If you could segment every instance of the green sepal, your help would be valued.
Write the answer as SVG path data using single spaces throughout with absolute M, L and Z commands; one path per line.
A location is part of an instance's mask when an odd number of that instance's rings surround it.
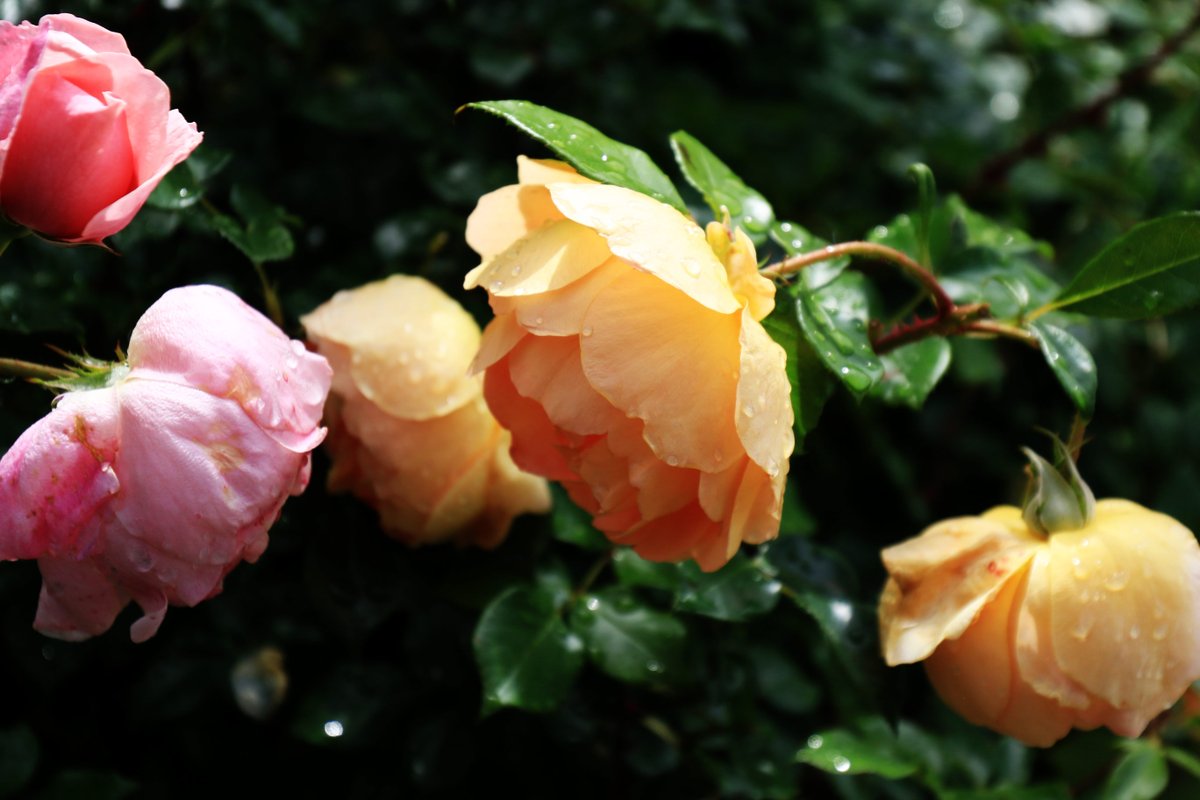
M 1074 461 L 1065 445 L 1055 437 L 1054 446 L 1056 463 L 1052 464 L 1028 448 L 1021 448 L 1031 464 L 1032 475 L 1023 510 L 1024 521 L 1033 530 L 1045 535 L 1060 531 L 1077 530 L 1087 526 L 1094 517 L 1095 496 L 1080 475 Z
M 123 361 L 113 362 L 106 362 L 86 356 L 79 356 L 72 354 L 65 354 L 74 364 L 68 368 L 70 376 L 46 379 L 37 379 L 33 382 L 45 387 L 66 392 L 81 391 L 111 387 L 125 377 L 129 371 L 128 364 Z

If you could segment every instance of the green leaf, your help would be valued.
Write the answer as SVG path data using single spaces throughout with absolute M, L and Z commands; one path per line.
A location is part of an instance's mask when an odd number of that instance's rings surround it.
M 551 484 L 553 503 L 551 520 L 554 536 L 557 540 L 569 543 L 590 551 L 602 551 L 612 546 L 603 534 L 594 527 L 590 516 L 572 502 L 559 484 Z
M 1150 800 L 1156 797 L 1166 788 L 1168 780 L 1168 768 L 1165 754 L 1157 745 L 1132 739 L 1127 745 L 1127 751 L 1116 764 L 1105 786 L 1103 796 L 1104 800 Z
M 32 730 L 26 724 L 0 730 L 0 797 L 11 796 L 20 790 L 28 783 L 34 772 L 38 762 L 39 750 L 38 740 Z
M 619 583 L 626 586 L 643 586 L 675 592 L 679 586 L 682 579 L 680 566 L 673 563 L 652 562 L 642 558 L 632 548 L 622 547 L 614 551 L 613 559 L 614 569 Z
M 1070 398 L 1085 419 L 1090 419 L 1093 413 L 1098 380 L 1095 362 L 1086 347 L 1066 331 L 1042 320 L 1030 324 L 1031 331 L 1037 336 L 1040 348 L 1049 366 Z
M 806 714 L 813 710 L 822 699 L 822 689 L 799 669 L 795 655 L 764 645 L 755 645 L 748 652 L 753 676 L 761 698 L 767 703 L 785 712 L 795 714 Z
M 1095 316 L 1137 319 L 1161 316 L 1195 305 L 1200 299 L 1200 212 L 1182 212 L 1139 224 L 1109 245 L 1085 265 L 1051 305 Z
M 865 275 L 857 272 L 845 272 L 832 282 L 817 291 L 800 290 L 795 307 L 802 332 L 822 363 L 860 400 L 883 376 L 883 365 L 873 349 L 867 331 L 869 309 Z
M 757 244 L 765 240 L 769 228 L 774 220 L 773 210 L 765 198 L 758 192 L 748 186 L 706 147 L 688 133 L 678 130 L 669 140 L 676 160 L 686 180 L 701 193 L 719 221 L 728 213 L 732 224 L 745 230 Z
M 833 774 L 876 774 L 889 779 L 897 779 L 907 777 L 917 772 L 920 766 L 916 759 L 904 752 L 895 736 L 883 721 L 875 720 L 876 724 L 867 726 L 862 731 L 852 731 L 845 729 L 836 729 L 820 732 L 809 737 L 806 746 L 797 753 L 797 760 Z
M 547 711 L 556 707 L 566 696 L 583 661 L 581 641 L 566 628 L 552 594 L 541 588 L 518 586 L 505 591 L 489 604 L 479 619 L 473 638 L 474 653 L 482 676 L 484 693 L 483 714 L 488 714 L 502 707 L 511 706 L 533 711 Z
M 782 247 L 788 256 L 793 256 L 827 247 L 828 241 L 816 236 L 797 223 L 782 221 L 773 224 L 769 232 L 770 238 Z M 850 256 L 840 256 L 835 258 L 815 263 L 803 269 L 799 274 L 799 283 L 811 290 L 819 289 L 839 276 L 851 262 Z
M 285 223 L 287 214 L 282 208 L 271 203 L 257 193 L 236 185 L 231 192 L 231 203 L 242 219 L 242 223 L 231 216 L 212 210 L 210 220 L 216 232 L 239 249 L 252 263 L 260 265 L 267 262 L 289 259 L 294 251 L 294 241 Z
M 1177 748 L 1166 748 L 1164 752 L 1169 760 L 1189 773 L 1200 780 L 1200 758 L 1187 751 Z
M 1038 267 L 1033 258 L 1013 255 L 991 247 L 977 246 L 964 249 L 947 260 L 940 283 L 955 302 L 961 304 L 987 302 L 992 316 L 1000 320 L 1021 318 L 1031 310 L 1048 302 L 1059 293 L 1061 287 Z
M 172 211 L 183 210 L 196 204 L 203 196 L 203 189 L 193 171 L 189 161 L 184 161 L 168 172 L 147 198 L 146 204 L 151 207 Z
M 918 410 L 949 367 L 951 360 L 951 345 L 943 338 L 929 338 L 899 348 L 880 357 L 883 367 L 883 374 L 880 382 L 872 388 L 871 395 L 885 402 L 898 405 L 903 404 Z
M 691 562 L 680 569 L 684 579 L 676 599 L 676 606 L 678 610 L 727 621 L 742 621 L 771 611 L 777 604 L 782 586 L 769 574 L 769 567 L 759 559 L 751 559 L 739 553 L 717 572 L 704 573 Z
M 807 434 L 816 427 L 825 404 L 833 390 L 835 383 L 801 332 L 796 302 L 784 292 L 779 298 L 772 313 L 762 321 L 765 329 L 784 350 L 787 355 L 786 369 L 791 389 L 796 444 L 795 449 L 797 453 L 803 452 L 803 444 Z
M 918 185 L 918 212 L 916 228 L 917 242 L 917 262 L 927 268 L 931 267 L 930 255 L 929 236 L 932 220 L 933 211 L 937 196 L 935 180 L 931 169 L 923 163 L 915 163 L 909 167 L 908 174 Z
M 584 122 L 551 109 L 521 100 L 471 102 L 463 107 L 481 110 L 500 117 L 551 149 L 585 176 L 604 183 L 628 188 L 646 194 L 687 214 L 687 208 L 670 180 L 643 151 L 609 138 Z
M 682 671 L 686 626 L 674 616 L 643 606 L 631 593 L 619 586 L 584 596 L 571 615 L 571 628 L 584 642 L 588 656 L 600 669 L 615 678 L 629 683 L 648 683 L 668 680 Z

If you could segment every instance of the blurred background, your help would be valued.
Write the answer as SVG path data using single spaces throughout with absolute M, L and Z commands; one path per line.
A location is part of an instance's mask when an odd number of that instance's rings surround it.
M 206 134 L 203 146 L 112 245 L 120 254 L 22 239 L 0 259 L 0 355 L 54 363 L 46 344 L 109 358 L 145 308 L 171 286 L 221 283 L 263 309 L 260 275 L 216 219 L 232 219 L 279 294 L 289 334 L 300 336 L 298 318 L 336 292 L 398 271 L 428 276 L 486 320 L 485 298 L 461 291 L 461 276 L 477 263 L 463 241 L 464 221 L 480 194 L 515 180 L 515 156 L 547 154 L 494 117 L 456 109 L 472 100 L 522 98 L 574 115 L 647 153 L 675 175 L 666 136 L 682 128 L 704 142 L 788 219 L 831 241 L 856 239 L 916 205 L 909 164 L 930 164 L 941 191 L 1052 246 L 1047 272 L 1062 283 L 1104 244 L 1142 219 L 1200 206 L 1200 36 L 1187 38 L 1200 6 L 1174 0 L 991 2 L 976 0 L 627 0 L 623 2 L 419 0 L 82 0 L 57 4 L 2 0 L 0 13 L 14 21 L 67 10 L 124 34 L 133 53 L 170 85 L 174 104 Z M 321 490 L 328 462 L 318 451 L 310 491 L 287 504 L 262 561 L 233 571 L 221 596 L 195 609 L 174 609 L 152 642 L 130 645 L 128 610 L 106 636 L 78 645 L 48 640 L 30 630 L 40 579 L 32 562 L 0 568 L 0 796 L 90 797 L 294 794 L 331 797 L 459 796 L 508 788 L 538 797 L 924 797 L 927 788 L 873 778 L 835 778 L 794 763 L 794 754 L 814 732 L 868 714 L 910 723 L 949 787 L 1048 782 L 1087 797 L 1115 741 L 1106 734 L 1076 734 L 1050 753 L 1035 753 L 952 719 L 915 668 L 881 671 L 869 612 L 883 578 L 877 549 L 915 534 L 935 520 L 1021 499 L 1021 444 L 1042 444 L 1036 425 L 1066 433 L 1072 409 L 1037 353 L 1012 344 L 956 341 L 952 372 L 919 413 L 835 394 L 793 468 L 787 532 L 834 551 L 846 566 L 847 595 L 867 611 L 849 649 L 864 671 L 853 681 L 805 615 L 789 604 L 741 624 L 686 617 L 690 669 L 676 682 L 630 686 L 586 667 L 566 703 L 547 715 L 508 710 L 480 719 L 480 685 L 469 642 L 481 607 L 501 589 L 553 567 L 577 581 L 593 557 L 560 539 L 570 515 L 519 520 L 507 544 L 491 554 L 440 548 L 412 551 L 383 537 L 368 507 Z M 1099 496 L 1126 496 L 1200 527 L 1200 326 L 1192 313 L 1161 321 L 1095 324 L 1078 332 L 1098 357 L 1100 403 L 1080 467 Z M 48 410 L 51 393 L 16 381 L 0 385 L 0 447 Z M 235 670 L 256 714 L 239 709 L 230 680 Z M 1171 787 L 1189 798 L 1200 786 L 1184 774 Z

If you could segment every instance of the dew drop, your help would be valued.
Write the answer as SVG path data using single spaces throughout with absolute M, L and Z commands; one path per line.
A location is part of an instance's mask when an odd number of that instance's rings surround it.
M 1128 573 L 1123 570 L 1119 570 L 1111 574 L 1105 582 L 1103 587 L 1112 592 L 1117 592 L 1122 590 L 1128 585 L 1129 579 Z
M 718 464 L 722 462 L 723 458 L 723 454 L 721 450 L 717 449 L 719 450 L 714 450 L 712 458 L 713 458 L 713 462 Z
M 700 277 L 701 273 L 701 267 L 699 263 L 695 261 L 686 261 L 685 266 L 687 274 L 694 278 Z
M 1129 631 L 1129 638 L 1132 640 L 1137 640 L 1140 636 L 1141 631 L 1138 625 L 1132 625 Z
M 654 673 L 662 673 L 664 669 L 663 665 L 659 662 L 651 660 L 646 663 L 646 668 L 649 672 Z
M 681 461 L 677 457 L 673 455 L 668 455 L 665 460 L 668 465 L 672 467 L 677 467 Z
M 539 326 L 543 325 L 544 319 L 542 316 L 537 316 L 534 321 L 535 326 Z
M 745 405 L 742 409 L 742 414 L 748 418 L 754 417 L 755 412 L 755 408 L 751 405 Z
M 556 127 L 556 123 L 554 122 L 547 122 L 547 128 L 552 129 Z
M 780 470 L 778 462 L 774 460 L 770 460 L 767 465 L 767 472 L 770 478 L 774 478 L 779 474 Z
M 1152 631 L 1152 638 L 1156 641 L 1162 641 L 1166 638 L 1168 631 L 1168 625 L 1164 623 L 1155 627 Z
M 498 291 L 503 288 L 504 282 L 500 280 L 494 280 L 490 285 L 490 290 L 494 292 L 494 291 Z
M 792 231 L 792 224 L 788 222 L 784 222 L 779 224 L 779 230 L 785 233 Z
M 602 162 L 607 162 L 609 158 L 607 154 L 602 154 L 600 158 Z
M 589 597 L 585 604 L 588 610 L 595 611 L 599 609 L 600 605 L 600 601 L 594 597 Z
M 522 265 L 514 265 L 511 270 L 511 276 L 515 277 L 519 276 L 522 272 Z
M 851 768 L 851 762 L 843 756 L 837 756 L 832 759 L 832 764 L 835 770 L 840 773 L 845 773 Z
M 1081 621 L 1071 630 L 1071 634 L 1076 640 L 1083 641 L 1087 639 L 1092 626 L 1090 622 Z
M 1086 568 L 1082 564 L 1082 560 L 1078 557 L 1072 558 L 1073 571 L 1074 577 L 1078 580 L 1083 580 L 1087 579 L 1089 574 Z
M 819 749 L 824 745 L 823 738 L 819 735 L 811 735 L 807 741 L 807 746 L 811 749 Z
M 593 328 L 590 326 L 584 326 L 581 332 L 583 337 L 587 337 L 591 336 L 593 332 Z
M 798 239 L 792 239 L 790 244 L 792 248 L 798 250 L 803 247 L 803 240 L 796 238 Z

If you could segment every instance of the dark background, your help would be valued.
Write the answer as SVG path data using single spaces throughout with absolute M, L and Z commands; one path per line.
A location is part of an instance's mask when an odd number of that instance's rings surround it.
M 170 85 L 174 104 L 206 134 L 194 160 L 210 207 L 232 215 L 239 193 L 262 196 L 294 238 L 293 256 L 263 266 L 278 288 L 288 327 L 334 292 L 402 270 L 432 278 L 484 318 L 485 298 L 461 292 L 461 276 L 476 263 L 462 239 L 465 218 L 480 194 L 514 180 L 516 154 L 546 155 L 496 119 L 456 107 L 474 100 L 521 97 L 582 118 L 611 136 L 642 148 L 674 174 L 666 136 L 681 128 L 703 141 L 787 218 L 832 241 L 858 238 L 916 203 L 905 169 L 916 160 L 931 165 L 943 193 L 961 193 L 974 208 L 1050 242 L 1057 255 L 1051 274 L 1063 281 L 1104 244 L 1139 220 L 1200 205 L 1199 47 L 1191 41 L 1149 74 L 1133 73 L 1197 12 L 1189 2 L 969 2 L 659 0 L 523 2 L 268 0 L 94 2 L 3 2 L 0 10 L 23 19 L 68 10 L 125 34 L 133 53 Z M 0 568 L 0 791 L 17 796 L 475 796 L 508 787 L 532 797 L 926 796 L 917 785 L 828 778 L 791 760 L 810 734 L 870 710 L 921 722 L 945 762 L 950 786 L 995 782 L 1062 781 L 1086 793 L 1114 745 L 1108 734 L 1074 735 L 1050 754 L 1031 752 L 954 720 L 934 698 L 916 667 L 871 674 L 869 692 L 839 680 L 808 619 L 791 606 L 744 624 L 688 619 L 695 671 L 676 686 L 632 687 L 586 667 L 564 707 L 543 716 L 507 710 L 480 720 L 480 686 L 469 640 L 480 609 L 497 591 L 552 564 L 578 580 L 591 558 L 554 538 L 549 520 L 521 519 L 503 548 L 490 554 L 439 548 L 411 551 L 383 537 L 369 508 L 321 490 L 328 462 L 318 451 L 310 491 L 288 503 L 260 563 L 233 571 L 221 596 L 195 609 L 173 609 L 156 639 L 135 647 L 126 639 L 131 610 L 104 636 L 80 645 L 54 642 L 30 630 L 40 578 L 31 562 Z M 1065 432 L 1072 410 L 1038 355 L 1012 344 L 956 343 L 953 372 L 919 413 L 835 395 L 793 470 L 800 532 L 839 552 L 857 573 L 856 599 L 872 605 L 883 576 L 876 552 L 938 519 L 1020 499 L 1020 444 L 1038 443 L 1037 425 Z M 122 255 L 22 239 L 0 261 L 0 355 L 53 362 L 47 344 L 108 358 L 146 307 L 171 286 L 218 282 L 263 307 L 255 268 L 195 207 L 180 212 L 149 207 L 111 243 Z M 1125 496 L 1200 525 L 1199 325 L 1186 313 L 1165 321 L 1093 325 L 1080 331 L 1100 364 L 1099 408 L 1081 467 L 1099 496 Z M 264 723 L 240 712 L 229 688 L 232 667 L 269 644 L 282 650 L 290 685 L 281 707 Z M 0 387 L 0 441 L 5 447 L 49 408 L 47 391 L 13 381 Z M 1029 138 L 1116 87 L 1115 96 L 1041 147 Z M 329 738 L 323 724 L 336 718 L 345 734 Z M 663 721 L 677 736 L 664 738 L 648 720 Z M 967 752 L 987 753 L 985 766 L 972 766 Z

